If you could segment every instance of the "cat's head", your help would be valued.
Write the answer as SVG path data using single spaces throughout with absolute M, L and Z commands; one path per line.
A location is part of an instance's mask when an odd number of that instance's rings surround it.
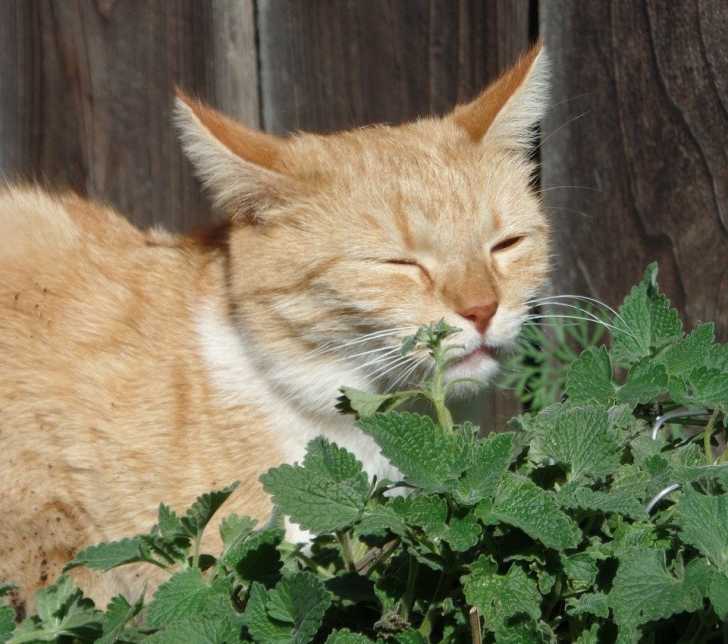
M 549 267 L 549 227 L 531 183 L 534 166 L 528 157 L 534 129 L 546 107 L 548 66 L 544 52 L 536 47 L 478 97 L 441 118 L 427 118 L 399 126 L 374 126 L 328 135 L 302 133 L 282 138 L 251 130 L 180 94 L 176 113 L 185 149 L 218 206 L 234 220 L 229 239 L 229 276 L 234 318 L 259 364 L 275 387 L 311 409 L 331 408 L 339 386 L 348 385 L 373 390 L 402 385 L 423 375 L 429 360 L 422 355 L 400 356 L 397 346 L 420 325 L 442 319 L 463 330 L 449 341 L 462 346 L 460 359 L 450 369 L 450 377 L 487 380 L 497 372 L 497 353 L 513 344 L 527 311 L 527 302 L 545 282 Z

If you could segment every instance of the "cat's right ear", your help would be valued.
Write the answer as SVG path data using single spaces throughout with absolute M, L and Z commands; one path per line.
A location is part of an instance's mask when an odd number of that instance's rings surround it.
M 232 217 L 257 223 L 265 219 L 265 211 L 277 202 L 292 188 L 294 180 L 282 170 L 281 157 L 286 143 L 284 139 L 243 126 L 219 112 L 206 106 L 176 89 L 175 120 L 185 152 L 195 168 L 196 173 L 210 193 L 216 206 Z

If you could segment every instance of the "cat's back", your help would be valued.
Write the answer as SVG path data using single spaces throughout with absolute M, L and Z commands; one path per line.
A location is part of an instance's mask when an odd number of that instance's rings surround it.
M 89 202 L 72 193 L 53 194 L 33 186 L 6 187 L 0 194 L 0 262 L 3 266 L 22 265 L 33 266 L 34 270 L 43 269 L 47 258 L 55 257 L 60 253 L 69 253 L 87 244 L 97 244 L 103 241 L 126 245 L 143 243 L 143 235 L 125 220 L 111 210 Z

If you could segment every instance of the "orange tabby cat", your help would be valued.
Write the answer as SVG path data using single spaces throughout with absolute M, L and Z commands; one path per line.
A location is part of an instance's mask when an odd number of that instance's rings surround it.
M 239 479 L 243 484 L 224 509 L 267 519 L 271 506 L 257 479 L 269 466 L 302 458 L 307 441 L 321 433 L 356 453 L 371 474 L 396 476 L 370 439 L 334 410 L 338 387 L 344 384 L 372 391 L 419 377 L 428 364 L 399 356 L 397 346 L 418 325 L 442 318 L 464 329 L 456 341 L 465 345 L 450 376 L 489 379 L 497 369 L 494 350 L 513 342 L 526 312 L 526 300 L 542 285 L 548 270 L 548 227 L 529 182 L 534 167 L 526 155 L 533 128 L 544 112 L 547 71 L 545 55 L 536 47 L 474 101 L 441 118 L 426 118 L 398 127 L 376 126 L 325 136 L 300 134 L 283 139 L 250 130 L 181 95 L 176 115 L 185 151 L 230 223 L 207 240 L 139 231 L 112 210 L 71 195 L 50 195 L 36 188 L 14 187 L 0 194 L 0 469 L 4 491 L 0 499 L 0 577 L 19 584 L 19 603 L 55 576 L 80 547 L 145 531 L 153 523 L 160 499 L 182 510 L 199 494 Z M 115 592 L 129 592 L 137 567 L 110 574 L 74 573 L 91 595 L 102 602 Z M 301 536 L 291 525 L 289 538 Z

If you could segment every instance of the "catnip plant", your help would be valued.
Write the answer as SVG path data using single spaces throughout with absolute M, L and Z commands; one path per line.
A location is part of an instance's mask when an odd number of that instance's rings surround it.
M 37 594 L 37 612 L 16 626 L 10 606 L 0 607 L 0 642 L 205 643 L 325 643 L 332 644 L 457 642 L 542 643 L 728 642 L 728 452 L 724 451 L 728 403 L 728 345 L 715 343 L 713 324 L 703 324 L 686 333 L 678 314 L 657 287 L 657 267 L 652 264 L 609 321 L 610 346 L 595 346 L 598 336 L 581 334 L 577 353 L 572 333 L 525 337 L 528 350 L 515 357 L 534 372 L 522 382 L 521 393 L 531 395 L 532 410 L 511 420 L 511 431 L 481 436 L 474 425 L 455 422 L 447 406 L 448 384 L 444 377 L 449 351 L 442 341 L 458 332 L 443 322 L 424 327 L 403 343 L 402 353 L 428 351 L 436 364 L 431 376 L 416 389 L 376 395 L 343 387 L 340 410 L 356 415 L 359 428 L 374 439 L 403 477 L 397 481 L 370 479 L 352 453 L 321 437 L 312 441 L 302 462 L 273 468 L 260 477 L 276 508 L 273 521 L 263 526 L 244 516 L 230 515 L 220 523 L 221 553 L 201 553 L 202 532 L 236 485 L 201 496 L 183 516 L 160 504 L 157 524 L 149 533 L 84 549 L 66 566 L 105 571 L 137 561 L 164 570 L 169 576 L 149 598 L 141 584 L 132 597 L 116 596 L 104 610 L 92 605 L 65 575 Z M 536 344 L 540 339 L 559 349 L 547 369 L 560 369 L 556 387 L 545 385 Z M 315 535 L 308 548 L 284 542 L 283 516 Z M 413 399 L 424 399 L 432 406 L 432 416 L 406 411 Z

